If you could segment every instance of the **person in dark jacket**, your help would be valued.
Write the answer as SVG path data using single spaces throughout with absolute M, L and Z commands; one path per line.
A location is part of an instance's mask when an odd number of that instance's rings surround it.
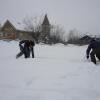
M 16 58 L 18 58 L 24 54 L 25 59 L 26 58 L 29 58 L 30 56 L 30 52 L 32 54 L 32 58 L 34 58 L 34 48 L 32 48 L 36 45 L 35 44 L 34 40 L 23 40 L 19 42 L 20 51 L 21 52 L 17 54 Z
M 89 45 L 88 46 L 87 50 L 86 51 L 87 59 L 89 59 L 89 54 L 91 58 L 91 63 L 92 61 L 95 65 L 96 63 L 96 56 L 100 61 L 100 41 L 98 41 L 94 39 L 92 40 L 91 40 Z M 91 52 L 90 53 L 90 51 L 91 51 Z

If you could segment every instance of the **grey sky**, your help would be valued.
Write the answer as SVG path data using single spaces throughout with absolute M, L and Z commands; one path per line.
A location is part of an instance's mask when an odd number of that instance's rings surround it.
M 46 12 L 48 15 L 49 19 L 51 23 L 56 24 L 60 24 L 64 29 L 68 31 L 69 30 L 75 28 L 80 31 L 83 32 L 88 32 L 94 34 L 100 34 L 100 27 L 99 29 L 100 23 L 100 10 L 99 12 L 100 6 L 100 0 L 0 0 L 0 21 L 3 22 L 7 19 L 14 20 L 18 22 L 22 21 L 22 19 L 26 16 L 31 16 L 31 17 L 44 15 Z

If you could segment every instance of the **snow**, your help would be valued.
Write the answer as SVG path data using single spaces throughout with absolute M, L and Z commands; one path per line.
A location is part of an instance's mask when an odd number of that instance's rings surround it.
M 46 45 L 37 45 L 34 47 L 35 55 L 35 59 L 31 58 L 25 59 L 23 56 L 18 59 L 15 58 L 17 52 L 18 53 L 19 51 L 18 42 L 14 41 L 10 42 L 0 41 L 0 100 L 100 100 L 100 64 L 98 60 L 97 65 L 95 65 L 91 62 L 85 58 L 85 54 L 87 46 L 83 46 L 67 45 L 65 46 L 61 44 L 53 45 L 52 46 Z

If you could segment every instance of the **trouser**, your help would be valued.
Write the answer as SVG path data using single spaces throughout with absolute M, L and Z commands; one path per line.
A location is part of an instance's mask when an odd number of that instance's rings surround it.
M 20 51 L 16 56 L 16 58 L 18 58 L 22 56 L 23 54 L 25 58 L 29 58 L 30 56 L 30 49 L 28 47 L 24 47 L 24 49 L 21 45 L 20 50 Z
M 91 53 L 90 52 L 91 60 L 92 62 L 96 64 L 96 56 L 100 61 L 100 49 L 93 49 Z
M 23 46 L 20 46 L 20 52 L 16 55 L 16 59 L 17 58 L 21 57 L 24 53 L 24 49 Z
M 25 47 L 24 50 L 24 56 L 25 58 L 29 58 L 30 56 L 30 49 L 27 47 Z
M 32 58 L 34 58 L 34 48 L 32 47 L 31 46 L 30 50 L 32 54 Z
M 19 52 L 16 56 L 16 58 L 17 58 L 21 57 L 24 53 L 23 52 Z

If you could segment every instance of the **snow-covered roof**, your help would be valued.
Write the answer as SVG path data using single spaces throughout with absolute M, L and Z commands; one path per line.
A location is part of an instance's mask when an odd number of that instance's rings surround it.
M 24 30 L 24 24 L 20 22 L 13 22 L 15 21 L 11 22 L 17 30 Z
M 7 19 L 3 24 L 2 22 L 2 28 L 4 25 L 5 24 L 8 22 L 14 27 L 18 30 L 24 30 L 24 24 L 20 22 L 17 22 L 10 20 Z

